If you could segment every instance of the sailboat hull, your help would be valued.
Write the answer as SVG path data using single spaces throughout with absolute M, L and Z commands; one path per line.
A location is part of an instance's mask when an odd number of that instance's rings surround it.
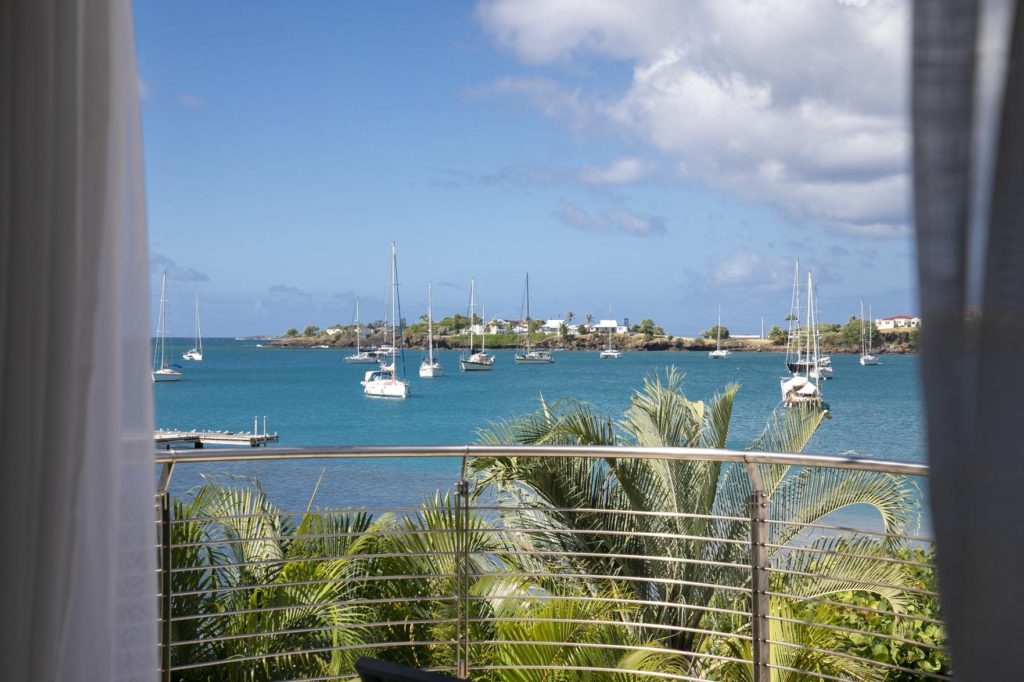
M 525 354 L 517 354 L 514 359 L 516 364 L 550 364 L 554 362 L 553 358 L 548 353 L 541 351 L 533 351 Z
M 617 359 L 621 358 L 623 354 L 621 351 L 614 349 L 609 349 L 600 352 L 599 359 Z
M 167 368 L 166 369 L 154 370 L 151 374 L 153 382 L 167 382 L 180 381 L 182 377 L 182 372 Z
M 709 358 L 714 359 L 723 359 L 728 357 L 731 355 L 731 351 L 723 349 L 721 350 L 709 351 Z
M 407 382 L 395 379 L 383 379 L 379 380 L 369 381 L 364 384 L 364 394 L 371 397 L 375 397 L 405 399 L 409 394 L 409 386 Z
M 476 353 L 466 358 L 460 359 L 460 368 L 464 371 L 490 371 L 493 367 L 494 361 L 493 357 L 488 356 L 482 353 Z
M 880 365 L 879 360 L 876 356 L 869 354 L 865 354 L 861 356 L 859 361 L 862 366 L 871 366 Z
M 347 356 L 342 360 L 347 364 L 377 364 L 379 361 L 376 356 L 365 352 L 361 352 L 351 356 Z
M 196 349 L 192 349 L 183 354 L 182 357 L 183 359 L 193 361 L 203 361 L 203 354 Z
M 444 375 L 443 367 L 438 363 L 431 364 L 425 363 L 419 367 L 419 376 L 423 378 L 427 378 L 440 377 Z

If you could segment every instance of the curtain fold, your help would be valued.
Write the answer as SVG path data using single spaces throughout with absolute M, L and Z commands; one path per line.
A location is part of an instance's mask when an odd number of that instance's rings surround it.
M 914 206 L 922 319 L 922 378 L 926 410 L 932 515 L 936 532 L 943 613 L 952 643 L 954 669 L 961 680 L 1017 679 L 1021 673 L 1012 653 L 1024 632 L 1022 578 L 1024 571 L 1024 457 L 1017 428 L 1022 409 L 1016 393 L 1024 383 L 1024 365 L 1017 347 L 1024 327 L 1024 153 L 1021 137 L 1024 108 L 1020 59 L 1024 41 L 1018 4 L 1004 92 L 1004 104 L 996 144 L 990 220 L 976 228 L 986 230 L 988 254 L 982 272 L 971 271 L 969 250 L 970 238 L 970 205 L 978 159 L 971 145 L 975 128 L 978 4 L 975 0 L 918 0 L 914 5 L 913 66 Z M 966 318 L 968 285 L 980 282 L 983 288 L 982 326 Z
M 6 559 L 0 590 L 6 618 L 0 634 L 4 679 L 33 680 L 130 680 L 157 678 L 156 582 L 153 520 L 152 405 L 149 366 L 148 265 L 138 88 L 131 6 L 127 0 L 5 2 L 0 9 L 0 433 L 0 512 Z

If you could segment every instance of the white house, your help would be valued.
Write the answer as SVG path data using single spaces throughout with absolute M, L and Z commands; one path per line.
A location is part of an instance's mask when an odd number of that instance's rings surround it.
M 921 318 L 904 315 L 899 315 L 877 319 L 873 322 L 879 331 L 889 331 L 897 329 L 909 329 L 920 328 L 921 324 Z
M 607 334 L 609 330 L 616 334 L 624 334 L 628 333 L 628 327 L 619 324 L 617 320 L 612 319 L 610 320 L 602 319 L 596 324 L 592 325 L 592 331 L 596 333 L 602 333 Z
M 549 319 L 540 327 L 539 331 L 546 334 L 557 334 L 560 330 L 561 326 L 565 321 L 562 319 Z
M 328 334 L 333 335 L 337 335 L 342 334 L 344 330 L 340 327 L 333 327 L 323 330 Z

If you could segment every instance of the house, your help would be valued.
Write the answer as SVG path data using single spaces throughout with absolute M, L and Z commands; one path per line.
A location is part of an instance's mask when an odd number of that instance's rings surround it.
M 920 328 L 921 324 L 921 318 L 907 315 L 898 315 L 874 320 L 875 325 L 879 331 L 890 331 L 898 329 L 911 329 Z
M 339 327 L 330 327 L 332 328 L 325 329 L 324 332 L 330 335 L 339 335 L 343 333 L 343 328 Z
M 487 329 L 487 334 L 502 334 L 515 333 L 515 329 L 516 325 L 515 321 L 497 319 L 497 318 L 489 322 Z
M 539 331 L 546 334 L 555 334 L 559 333 L 561 326 L 565 321 L 562 319 L 549 319 L 540 327 Z
M 602 333 L 606 334 L 610 331 L 615 334 L 624 334 L 628 333 L 628 327 L 624 324 L 620 325 L 616 320 L 612 319 L 610 320 L 602 319 L 596 324 L 592 325 L 591 330 L 595 333 Z

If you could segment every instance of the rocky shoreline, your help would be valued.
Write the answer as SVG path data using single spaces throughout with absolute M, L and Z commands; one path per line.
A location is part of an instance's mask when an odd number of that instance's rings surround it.
M 707 352 L 715 349 L 715 341 L 710 339 L 674 336 L 657 336 L 647 337 L 638 334 L 617 336 L 614 341 L 616 348 L 628 352 L 663 351 L 686 351 Z M 266 346 L 274 348 L 314 348 L 325 345 L 332 348 L 347 348 L 356 346 L 354 338 L 346 334 L 335 335 L 319 334 L 314 336 L 281 337 L 272 339 Z M 581 351 L 598 351 L 606 346 L 608 338 L 593 334 L 575 336 L 564 339 L 549 336 L 533 345 L 550 350 Z M 722 341 L 722 347 L 735 352 L 785 352 L 785 345 L 761 339 L 730 339 Z M 873 352 L 880 354 L 912 354 L 918 352 L 917 347 L 901 335 L 896 338 L 885 340 L 880 348 L 876 348 Z M 434 346 L 438 349 L 461 349 L 466 347 L 465 337 L 450 336 L 434 338 Z M 820 348 L 823 354 L 860 354 L 859 346 L 824 344 Z M 518 341 L 507 342 L 504 337 L 488 336 L 486 346 L 490 349 L 513 349 L 518 347 Z M 427 337 L 413 336 L 405 339 L 405 347 L 414 350 L 425 350 L 427 346 Z M 361 341 L 364 346 L 380 345 L 384 341 L 378 334 Z

